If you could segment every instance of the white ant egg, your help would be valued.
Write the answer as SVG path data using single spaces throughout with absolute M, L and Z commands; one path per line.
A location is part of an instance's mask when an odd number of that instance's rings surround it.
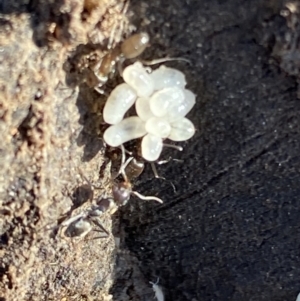
M 158 159 L 162 151 L 163 146 L 163 142 L 161 138 L 153 135 L 152 134 L 148 134 L 142 138 L 141 149 L 142 156 L 145 160 L 150 161 L 154 161 Z
M 162 117 L 166 120 L 170 122 L 173 122 L 179 119 L 180 119 L 188 114 L 195 104 L 195 101 L 196 97 L 194 93 L 189 90 L 184 89 L 186 90 L 183 90 L 185 97 L 182 101 L 182 99 L 176 99 L 179 101 L 175 101 L 171 103 L 168 109 L 168 113 L 164 116 Z
M 123 118 L 125 114 L 128 110 L 134 103 L 137 97 L 136 93 L 128 84 L 124 83 L 119 85 L 112 91 L 107 100 L 104 107 L 103 114 L 103 118 L 106 123 L 111 124 L 116 124 L 120 122 Z
M 188 119 L 184 117 L 178 120 L 173 123 L 171 123 L 171 127 L 172 127 L 170 134 L 168 137 L 168 139 L 175 141 L 184 141 L 190 139 L 195 133 L 195 128 L 192 122 Z
M 154 117 L 154 115 L 151 111 L 150 107 L 149 98 L 148 98 L 140 97 L 142 98 L 138 98 L 135 104 L 135 108 L 138 116 L 144 121 L 146 121 L 152 117 Z
M 131 140 L 139 138 L 143 136 L 147 133 L 145 127 L 145 123 L 137 116 L 134 116 L 126 118 L 119 123 L 111 126 L 105 131 L 103 137 L 105 142 L 109 145 L 113 147 L 116 147 L 122 145 L 122 144 Z
M 176 69 L 167 67 L 163 65 L 161 65 L 158 69 L 154 70 L 150 75 L 153 80 L 154 84 L 155 90 L 160 90 L 167 87 L 172 87 L 176 86 L 180 88 L 184 88 L 186 84 L 185 76 L 183 73 Z
M 128 84 L 136 91 L 138 96 L 141 97 L 148 97 L 153 93 L 154 89 L 154 84 L 152 79 L 144 67 L 140 62 L 137 62 L 125 68 L 122 74 L 124 81 Z
M 168 87 L 170 88 L 165 88 L 156 92 L 151 96 L 149 100 L 152 113 L 156 116 L 159 117 L 165 116 L 168 112 L 169 108 L 172 104 L 173 103 L 180 103 L 184 101 L 185 95 L 182 89 L 181 89 L 177 87 Z
M 170 123 L 163 118 L 157 117 L 152 117 L 146 121 L 145 127 L 147 132 L 152 134 L 158 137 L 163 138 L 167 138 L 169 135 L 171 131 L 171 127 Z

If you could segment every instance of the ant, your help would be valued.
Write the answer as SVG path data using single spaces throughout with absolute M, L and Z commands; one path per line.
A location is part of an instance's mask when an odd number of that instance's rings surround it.
M 150 39 L 148 33 L 142 32 L 133 35 L 124 40 L 122 43 L 120 43 L 113 48 L 98 61 L 91 69 L 93 72 L 92 78 L 86 78 L 90 86 L 93 86 L 96 91 L 101 94 L 104 94 L 104 92 L 101 88 L 115 72 L 117 67 L 121 75 L 122 73 L 122 66 L 123 62 L 127 59 L 132 59 L 137 57 L 144 52 L 149 43 Z
M 145 196 L 137 192 L 132 190 L 132 185 L 129 180 L 124 170 L 126 163 L 121 166 L 121 172 L 123 176 L 124 181 L 118 183 L 114 183 L 112 187 L 112 197 L 100 197 L 91 207 L 91 208 L 75 216 L 68 219 L 61 224 L 61 228 L 60 232 L 61 234 L 62 229 L 66 228 L 63 234 L 67 237 L 72 238 L 82 238 L 86 236 L 92 230 L 100 232 L 105 233 L 105 236 L 95 237 L 98 238 L 105 238 L 109 236 L 109 233 L 102 224 L 100 218 L 103 214 L 108 213 L 111 215 L 115 213 L 119 207 L 124 206 L 129 200 L 132 194 L 143 200 L 154 200 L 163 203 L 162 200 L 154 196 Z M 81 174 L 89 184 L 89 185 L 94 187 L 83 175 L 80 171 Z M 100 230 L 95 230 L 93 226 L 97 226 Z
M 82 238 L 86 236 L 91 230 L 95 230 L 93 228 L 94 225 L 101 229 L 99 232 L 103 232 L 107 235 L 100 237 L 105 238 L 109 236 L 109 232 L 105 229 L 100 220 L 100 217 L 105 213 L 111 211 L 116 211 L 114 201 L 110 198 L 101 198 L 96 201 L 96 205 L 93 205 L 91 209 L 81 213 L 63 222 L 61 225 L 62 228 L 66 227 L 64 234 L 66 237 L 70 237 L 74 238 L 75 237 Z
M 92 72 L 86 79 L 87 84 L 94 88 L 97 92 L 101 94 L 106 94 L 102 88 L 106 83 L 115 73 L 117 68 L 119 73 L 122 77 L 123 70 L 122 66 L 125 60 L 130 59 L 134 59 L 141 55 L 149 44 L 150 39 L 149 34 L 145 32 L 140 32 L 142 33 L 137 33 L 130 36 L 122 42 L 118 44 L 114 47 L 101 58 L 92 66 L 90 68 Z M 164 62 L 177 60 L 186 62 L 190 63 L 189 61 L 183 58 L 162 58 L 149 61 L 140 61 L 146 65 L 150 65 L 159 64 Z
M 179 159 L 175 159 L 171 157 L 165 160 L 161 160 L 154 162 L 148 162 L 142 159 L 138 154 L 136 158 L 131 151 L 126 150 L 122 144 L 120 148 L 122 152 L 122 157 L 121 166 L 117 175 L 122 174 L 123 178 L 125 179 L 125 183 L 129 183 L 129 179 L 134 179 L 140 176 L 144 170 L 146 162 L 151 164 L 150 165 L 155 178 L 164 180 L 170 183 L 170 184 L 176 194 L 176 189 L 173 183 L 165 178 L 159 175 L 155 164 L 161 165 L 170 162 L 171 160 L 179 162 L 184 162 Z M 181 146 L 179 146 L 168 144 L 164 144 L 165 147 L 169 147 L 181 151 L 183 150 Z M 131 156 L 126 160 L 126 153 Z

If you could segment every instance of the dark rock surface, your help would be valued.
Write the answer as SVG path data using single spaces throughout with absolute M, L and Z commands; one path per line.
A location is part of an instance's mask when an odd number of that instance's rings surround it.
M 168 180 L 154 179 L 149 167 L 134 185 L 136 190 L 146 195 L 157 195 L 165 201 L 163 205 L 132 199 L 113 220 L 107 215 L 102 221 L 115 235 L 106 240 L 62 240 L 54 232 L 66 213 L 73 216 L 90 207 L 89 201 L 76 199 L 91 194 L 83 189 L 87 183 L 78 173 L 78 167 L 87 179 L 103 188 L 94 192 L 96 197 L 109 192 L 110 177 L 103 157 L 100 126 L 104 98 L 85 85 L 78 86 L 73 57 L 84 55 L 98 45 L 102 56 L 114 24 L 122 20 L 117 0 L 16 1 L 0 0 L 0 124 L 2 144 L 0 150 L 0 300 L 61 300 L 146 301 L 154 299 L 149 281 L 155 282 L 158 276 L 167 300 L 182 301 L 294 301 L 299 290 L 299 237 L 300 227 L 298 221 L 300 186 L 300 102 L 298 98 L 299 68 L 299 6 L 298 2 L 257 0 L 181 0 L 163 1 L 131 0 L 128 15 L 138 31 L 145 30 L 151 35 L 151 44 L 142 58 L 183 57 L 191 61 L 190 65 L 180 61 L 167 64 L 183 71 L 187 77 L 188 87 L 198 95 L 195 109 L 188 115 L 198 129 L 195 137 L 183 144 L 184 152 L 165 149 L 161 159 L 180 159 L 158 166 L 159 173 Z M 176 186 L 175 193 L 169 180 Z
M 123 210 L 122 223 L 126 233 L 125 244 L 139 258 L 141 271 L 149 281 L 155 281 L 158 276 L 167 300 L 231 301 L 252 300 L 294 301 L 299 290 L 299 271 L 300 227 L 298 222 L 300 186 L 300 102 L 297 98 L 297 80 L 280 69 L 281 57 L 272 57 L 275 43 L 288 29 L 285 18 L 279 14 L 284 7 L 282 3 L 274 1 L 180 1 L 131 1 L 137 23 L 141 22 L 154 38 L 147 54 L 148 58 L 168 56 L 182 56 L 192 61 L 191 67 L 180 62 L 170 64 L 187 73 L 188 87 L 198 95 L 196 107 L 189 115 L 198 130 L 194 138 L 184 144 L 184 152 L 164 151 L 164 158 L 171 154 L 174 158 L 183 159 L 184 163 L 174 161 L 159 167 L 160 175 L 172 181 L 178 190 L 175 194 L 168 182 L 153 178 L 150 171 L 139 180 L 137 189 L 146 195 L 155 194 L 164 199 L 164 205 L 149 204 L 134 201 Z M 120 288 L 118 281 L 115 286 L 116 295 Z

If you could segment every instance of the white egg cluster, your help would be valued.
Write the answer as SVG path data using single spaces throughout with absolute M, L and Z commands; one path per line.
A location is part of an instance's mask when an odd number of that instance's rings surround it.
M 141 153 L 143 158 L 148 161 L 154 161 L 158 159 L 162 151 L 164 139 L 169 139 L 175 141 L 184 141 L 189 139 L 195 134 L 195 128 L 191 121 L 184 117 L 192 109 L 195 104 L 195 94 L 185 88 L 186 83 L 184 74 L 177 69 L 169 68 L 163 65 L 153 71 L 149 68 L 145 68 L 139 61 L 125 68 L 122 75 L 125 82 L 119 85 L 113 90 L 108 98 L 104 108 L 103 115 L 104 121 L 112 125 L 104 132 L 104 140 L 109 146 L 117 147 L 131 140 L 143 137 L 141 145 Z M 125 113 L 135 104 L 137 116 L 128 117 L 124 119 Z

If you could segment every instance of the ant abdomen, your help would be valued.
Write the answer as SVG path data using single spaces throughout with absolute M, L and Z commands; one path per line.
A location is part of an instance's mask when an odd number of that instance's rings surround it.
M 67 237 L 82 237 L 92 229 L 92 225 L 91 224 L 87 219 L 83 218 L 78 218 L 78 219 L 69 224 L 65 231 L 64 230 L 64 235 Z
M 121 45 L 121 52 L 123 56 L 127 59 L 130 59 L 135 58 L 141 54 L 142 54 L 146 47 L 148 46 L 150 38 L 148 34 L 149 33 L 143 32 L 142 33 L 138 33 L 131 36 L 124 41 Z
M 127 165 L 125 169 L 125 173 L 129 179 L 133 179 L 139 177 L 143 171 L 145 166 L 145 164 L 143 161 L 139 161 L 135 158 L 133 158 L 128 165 Z
M 94 210 L 100 213 L 97 214 L 104 213 L 110 210 L 114 205 L 115 204 L 113 199 L 111 198 L 101 198 L 96 201 L 97 206 L 98 207 Z

